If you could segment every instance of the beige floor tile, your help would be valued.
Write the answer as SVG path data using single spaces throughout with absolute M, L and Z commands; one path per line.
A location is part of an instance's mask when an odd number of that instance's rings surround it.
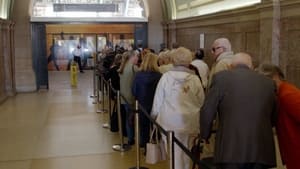
M 79 156 L 62 158 L 58 158 L 39 160 L 33 160 L 32 167 L 31 169 L 41 169 L 39 168 L 48 169 L 64 169 L 68 168 L 73 169 L 87 169 L 85 168 L 94 169 L 128 169 L 132 167 L 136 166 L 136 164 L 134 156 L 135 155 L 133 151 L 129 151 L 131 152 L 123 153 L 113 153 L 97 155 L 93 155 Z M 147 165 L 142 162 L 141 165 L 152 169 L 167 169 L 168 167 L 167 160 L 166 162 L 162 162 L 156 165 Z
M 4 103 L 0 107 L 0 169 L 99 169 L 124 169 L 135 166 L 135 152 L 134 148 L 126 153 L 115 152 L 111 148 L 113 144 L 120 143 L 119 137 L 117 133 L 112 133 L 107 129 L 102 128 L 102 124 L 107 122 L 109 114 L 105 113 L 96 114 L 97 106 L 92 103 L 94 101 L 90 97 L 93 93 L 93 88 L 92 71 L 87 71 L 83 74 L 78 74 L 78 86 L 75 88 L 70 87 L 69 79 L 70 75 L 67 71 L 55 72 L 49 72 L 49 82 L 50 90 L 46 92 L 42 92 L 19 94 L 15 97 L 9 99 Z M 145 157 L 142 154 L 141 165 L 153 169 L 168 169 L 168 161 L 153 165 L 148 165 L 144 164 Z M 278 169 L 282 169 L 280 164 Z M 277 162 L 280 163 L 280 158 Z
M 10 161 L 8 162 L 0 162 L 0 169 L 31 169 L 31 161 Z

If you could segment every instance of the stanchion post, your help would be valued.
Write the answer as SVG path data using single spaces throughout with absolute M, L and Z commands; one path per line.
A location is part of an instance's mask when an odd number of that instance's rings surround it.
M 97 113 L 102 113 L 106 112 L 106 111 L 104 107 L 105 102 L 104 89 L 104 78 L 105 77 L 101 76 L 100 84 L 101 92 L 101 101 L 102 107 L 101 105 L 102 109 L 98 110 L 100 109 L 98 109 Z
M 169 151 L 169 165 L 170 169 L 175 169 L 174 162 L 174 131 L 168 131 L 168 135 Z
M 111 119 L 111 90 L 112 92 L 111 87 L 111 80 L 109 80 L 108 85 L 107 89 L 108 87 L 108 107 L 109 119 L 109 123 L 111 121 L 110 117 Z
M 95 100 L 94 98 L 93 104 L 97 104 L 97 109 L 98 111 L 99 97 L 99 84 L 100 86 L 99 81 L 99 77 L 96 73 L 95 77 L 96 83 L 96 88 L 95 86 L 96 91 Z
M 97 97 L 96 94 L 96 83 L 95 85 L 96 81 L 96 66 L 94 62 L 93 69 L 93 94 L 89 97 L 93 98 Z
M 120 96 L 120 92 L 118 89 L 117 94 L 117 105 L 118 121 L 119 135 L 121 143 L 120 144 L 116 144 L 112 146 L 112 149 L 116 151 L 124 152 L 129 150 L 130 148 L 131 147 L 126 144 L 124 144 L 123 131 L 122 123 L 121 108 Z
M 139 120 L 140 122 L 139 115 L 139 109 L 138 109 L 139 107 L 137 99 L 135 102 L 135 129 L 136 145 L 136 166 L 134 167 L 129 168 L 132 169 L 149 169 L 145 167 L 141 167 L 140 164 L 140 146 L 139 148 L 140 140 L 140 124 Z
M 110 128 L 111 114 L 111 100 L 110 96 L 111 92 L 110 94 L 111 88 L 110 90 L 111 84 L 110 86 L 111 82 L 111 79 L 110 81 L 109 79 L 108 84 L 106 84 L 107 88 L 106 86 L 107 93 L 107 97 L 108 103 L 107 108 L 108 106 L 108 122 L 103 124 L 102 127 L 107 129 Z
M 101 101 L 101 103 L 104 102 L 100 100 L 100 90 L 101 86 L 102 76 L 101 79 L 99 74 L 97 80 L 98 78 L 98 85 L 97 83 L 98 88 L 97 93 L 97 113 L 100 113 L 101 112 L 99 108 L 101 106 L 99 105 Z
M 104 86 L 105 86 L 104 80 L 104 76 L 101 77 L 102 81 L 101 79 L 102 84 L 101 88 L 102 87 L 101 93 L 102 99 L 102 112 L 104 113 L 105 112 L 104 108 L 105 100 L 104 92 L 105 88 Z

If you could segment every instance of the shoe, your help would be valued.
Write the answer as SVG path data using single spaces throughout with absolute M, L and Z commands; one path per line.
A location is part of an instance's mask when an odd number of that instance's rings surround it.
M 80 71 L 80 73 L 84 73 L 84 71 Z

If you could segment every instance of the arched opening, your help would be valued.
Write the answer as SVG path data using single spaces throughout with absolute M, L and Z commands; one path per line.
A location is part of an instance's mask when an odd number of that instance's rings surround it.
M 31 6 L 32 39 L 34 67 L 37 80 L 37 89 L 49 88 L 48 71 L 68 71 L 70 68 L 70 64 L 73 57 L 73 50 L 80 44 L 83 54 L 81 60 L 83 69 L 88 70 L 92 68 L 91 60 L 95 60 L 103 48 L 114 48 L 118 46 L 128 49 L 131 44 L 136 45 L 140 42 L 143 46 L 147 46 L 148 30 L 147 28 L 148 16 L 147 2 L 143 0 L 32 0 Z
M 135 22 L 146 22 L 148 19 L 148 14 L 147 3 L 143 0 L 32 0 L 31 17 L 31 21 L 80 21 L 93 21 L 91 22 L 100 21 L 106 21 L 113 22 L 111 21 L 122 22 L 126 21 Z
M 173 19 L 173 20 L 185 18 L 210 14 L 239 8 L 254 5 L 262 2 L 260 0 L 211 0 L 163 0 L 163 3 L 165 3 L 167 8 L 169 19 Z
M 9 17 L 11 6 L 12 0 L 0 0 L 0 19 L 8 19 Z

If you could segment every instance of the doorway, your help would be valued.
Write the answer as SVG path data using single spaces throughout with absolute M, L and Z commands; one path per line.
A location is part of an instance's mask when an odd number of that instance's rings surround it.
M 84 69 L 91 69 L 98 54 L 104 49 L 108 47 L 113 49 L 117 46 L 123 47 L 125 49 L 132 45 L 136 46 L 139 42 L 143 47 L 147 47 L 148 35 L 148 26 L 146 22 L 130 23 L 96 23 L 90 24 L 82 23 L 78 24 L 70 23 L 38 23 L 32 22 L 32 28 L 33 58 L 34 62 L 33 66 L 36 74 L 37 82 L 36 80 L 38 90 L 42 88 L 45 89 L 45 88 L 49 89 L 48 78 L 48 71 L 67 71 L 70 62 L 73 58 L 73 51 L 77 45 L 82 46 L 82 57 L 81 57 Z
M 73 52 L 76 47 L 80 46 L 81 54 L 82 52 L 81 59 L 83 69 L 90 69 L 93 65 L 93 60 L 103 49 L 108 48 L 113 48 L 113 49 L 117 46 L 122 47 L 125 49 L 134 44 L 134 25 L 132 24 L 114 25 L 116 24 L 96 25 L 91 24 L 69 25 L 63 25 L 46 25 L 47 49 L 47 55 L 48 71 L 60 71 L 69 70 L 70 66 L 70 63 L 73 58 Z

